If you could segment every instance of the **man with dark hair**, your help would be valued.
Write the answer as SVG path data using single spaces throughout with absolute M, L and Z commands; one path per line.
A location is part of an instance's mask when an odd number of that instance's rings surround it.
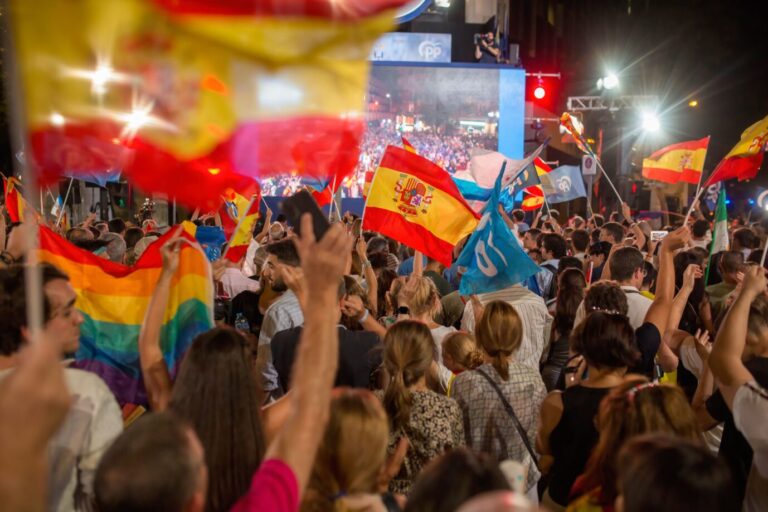
M 613 245 L 619 244 L 623 241 L 625 234 L 624 227 L 623 229 L 622 225 L 616 222 L 608 222 L 602 226 L 600 234 L 600 240 L 605 241 Z
M 544 260 L 541 265 L 542 269 L 534 277 L 534 283 L 535 287 L 532 291 L 539 294 L 546 301 L 554 299 L 556 295 L 556 285 L 555 276 L 556 276 L 560 259 L 566 256 L 567 252 L 565 239 L 560 235 L 553 233 L 546 233 L 541 236 L 539 240 L 541 253 Z
M 718 268 L 723 280 L 719 283 L 705 287 L 712 307 L 713 316 L 715 319 L 722 309 L 725 300 L 736 288 L 743 278 L 744 269 L 744 257 L 742 252 L 733 250 L 720 253 Z
M 524 235 L 522 239 L 524 250 L 528 251 L 539 248 L 538 239 L 541 234 L 541 230 L 537 228 L 530 228 Z
M 526 213 L 521 209 L 516 209 L 512 211 L 511 218 L 514 223 L 517 227 L 518 232 L 521 236 L 528 231 L 530 227 L 525 221 Z
M 73 243 L 86 240 L 94 240 L 94 235 L 89 229 L 77 227 L 68 230 L 66 234 L 66 239 Z
M 115 233 L 121 236 L 124 236 L 126 229 L 126 225 L 122 218 L 115 218 L 108 221 L 108 229 L 110 233 Z
M 282 392 L 279 387 L 278 376 L 273 364 L 270 347 L 272 337 L 278 332 L 303 325 L 304 318 L 299 299 L 292 290 L 288 289 L 285 279 L 287 274 L 289 278 L 301 275 L 300 262 L 293 240 L 287 239 L 266 245 L 267 257 L 261 274 L 262 284 L 269 286 L 278 296 L 266 310 L 259 337 L 258 358 L 263 376 L 263 390 L 274 398 L 282 397 Z
M 581 261 L 585 261 L 587 249 L 589 248 L 590 242 L 589 234 L 584 229 L 576 229 L 571 235 L 571 240 L 573 248 L 573 256 L 577 258 Z
M 604 266 L 608 259 L 610 253 L 611 245 L 607 242 L 598 241 L 590 246 L 587 261 L 587 271 L 589 274 L 589 268 L 591 265 L 591 282 L 593 283 L 598 281 L 601 279 Z
M 49 464 L 49 510 L 66 511 L 81 509 L 83 501 L 91 499 L 93 475 L 104 451 L 122 430 L 122 417 L 114 396 L 102 380 L 93 373 L 67 367 L 63 374 L 73 398 L 72 405 L 64 423 L 48 444 Z M 40 265 L 42 281 L 44 316 L 43 337 L 59 343 L 63 353 L 74 353 L 78 347 L 83 316 L 75 307 L 76 296 L 67 276 L 52 265 Z M 27 302 L 24 267 L 17 265 L 0 270 L 0 295 L 5 298 L 0 317 L 0 380 L 10 377 L 18 361 L 18 354 L 29 338 L 26 320 Z
M 691 246 L 707 249 L 711 240 L 707 235 L 709 234 L 709 222 L 703 219 L 698 219 L 693 224 L 691 228 L 692 237 Z
M 641 252 L 633 247 L 622 247 L 614 252 L 609 258 L 608 262 L 611 279 L 617 281 L 626 295 L 629 309 L 627 315 L 633 328 L 636 329 L 642 325 L 652 301 L 640 293 L 644 278 L 644 258 Z
M 731 250 L 735 251 L 739 251 L 743 253 L 745 262 L 748 259 L 753 249 L 755 248 L 757 239 L 754 232 L 749 228 L 740 228 L 735 230 L 732 236 Z
M 605 220 L 603 215 L 599 214 L 595 214 L 589 218 L 588 223 L 588 227 L 595 229 L 599 229 L 605 224 Z
M 338 324 L 339 344 L 339 364 L 334 387 L 347 387 L 368 389 L 375 371 L 381 364 L 381 342 L 376 333 L 362 330 L 356 331 L 346 329 L 340 322 L 342 317 L 342 312 L 347 312 L 347 303 L 353 298 L 348 296 L 346 288 L 342 279 L 339 286 L 338 295 L 338 309 L 335 313 L 335 317 Z M 299 326 L 276 333 L 271 340 L 271 352 L 279 380 L 280 387 L 287 392 L 290 386 L 291 374 L 303 327 Z M 354 297 L 359 301 L 358 305 L 363 312 L 362 316 L 358 316 L 361 320 L 369 318 L 370 313 L 365 311 L 362 301 L 359 297 Z
M 191 427 L 170 412 L 151 414 L 139 420 L 119 438 L 104 455 L 96 473 L 95 484 L 96 505 L 100 512 L 136 512 L 154 510 L 195 512 L 205 510 L 207 474 L 203 447 Z

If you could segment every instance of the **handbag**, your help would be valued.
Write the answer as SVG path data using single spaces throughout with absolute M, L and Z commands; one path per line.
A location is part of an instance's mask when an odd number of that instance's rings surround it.
M 529 439 L 525 430 L 519 420 L 512 406 L 508 401 L 497 384 L 493 380 L 490 376 L 480 369 L 475 370 L 485 378 L 495 391 L 503 404 L 506 411 L 513 422 L 518 433 L 522 440 L 534 463 L 538 468 L 538 458 Z

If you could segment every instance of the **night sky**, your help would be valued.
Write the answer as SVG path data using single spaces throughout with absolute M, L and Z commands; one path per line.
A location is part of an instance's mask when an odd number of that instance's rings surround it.
M 562 96 L 595 93 L 595 81 L 609 68 L 619 72 L 623 94 L 657 94 L 661 99 L 662 123 L 669 143 L 712 135 L 706 168 L 711 169 L 738 140 L 744 129 L 768 114 L 768 1 L 664 0 L 579 0 L 564 3 L 565 20 L 564 57 L 560 63 L 564 75 Z M 768 187 L 767 164 L 756 181 Z M 695 98 L 700 102 L 696 109 L 688 108 L 688 100 Z

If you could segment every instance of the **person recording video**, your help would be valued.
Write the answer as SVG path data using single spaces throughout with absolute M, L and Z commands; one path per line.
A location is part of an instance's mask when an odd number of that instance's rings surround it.
M 493 31 L 488 31 L 487 33 L 475 35 L 475 58 L 478 63 L 498 63 L 501 55 L 501 52 L 496 42 Z

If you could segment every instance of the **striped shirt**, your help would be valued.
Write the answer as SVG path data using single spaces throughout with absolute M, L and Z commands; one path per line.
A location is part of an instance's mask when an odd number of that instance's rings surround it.
M 522 320 L 523 328 L 523 337 L 520 347 L 514 354 L 515 360 L 531 368 L 538 370 L 546 342 L 549 338 L 549 331 L 551 327 L 552 318 L 548 313 L 544 300 L 533 292 L 519 285 L 515 285 L 498 291 L 477 295 L 482 305 L 497 300 L 503 301 L 512 305 Z M 471 302 L 466 302 L 461 324 L 462 330 L 474 333 L 475 327 L 474 313 Z

